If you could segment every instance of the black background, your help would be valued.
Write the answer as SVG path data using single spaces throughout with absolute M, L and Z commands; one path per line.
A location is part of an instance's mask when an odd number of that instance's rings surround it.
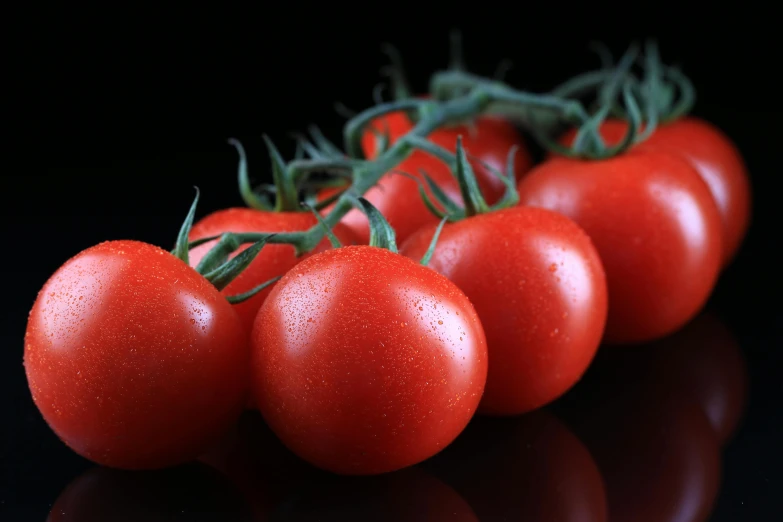
M 386 60 L 379 50 L 381 42 L 392 41 L 401 51 L 416 89 L 424 90 L 430 72 L 447 64 L 449 27 L 458 26 L 463 29 L 467 64 L 475 72 L 489 76 L 502 58 L 514 59 L 507 81 L 520 88 L 539 92 L 598 64 L 586 45 L 592 40 L 606 41 L 618 57 L 632 39 L 656 36 L 665 61 L 679 63 L 695 83 L 699 96 L 695 114 L 713 122 L 733 138 L 746 158 L 754 189 L 753 223 L 741 254 L 723 276 L 711 303 L 741 342 L 750 368 L 751 400 L 743 429 L 726 452 L 726 476 L 715 520 L 773 520 L 781 511 L 775 502 L 780 488 L 781 369 L 780 244 L 779 194 L 781 106 L 777 62 L 781 50 L 770 14 L 757 10 L 743 14 L 711 7 L 708 15 L 676 6 L 576 8 L 565 5 L 531 8 L 522 3 L 447 7 L 448 14 L 398 6 L 350 4 L 328 7 L 262 5 L 262 14 L 239 9 L 221 14 L 191 7 L 177 12 L 41 12 L 15 19 L 10 61 L 3 83 L 12 88 L 4 103 L 10 107 L 0 188 L 3 274 L 6 300 L 2 306 L 2 357 L 0 376 L 3 418 L 0 507 L 22 520 L 42 520 L 62 488 L 89 464 L 65 448 L 48 429 L 31 402 L 21 363 L 26 315 L 45 279 L 64 261 L 84 248 L 108 239 L 138 239 L 170 248 L 198 185 L 203 193 L 197 217 L 219 208 L 242 204 L 236 189 L 236 154 L 224 141 L 231 136 L 242 139 L 248 151 L 251 176 L 261 181 L 270 172 L 260 135 L 267 132 L 289 158 L 294 148 L 287 134 L 315 122 L 332 138 L 338 141 L 343 120 L 332 107 L 337 100 L 358 111 L 373 104 L 371 93 Z

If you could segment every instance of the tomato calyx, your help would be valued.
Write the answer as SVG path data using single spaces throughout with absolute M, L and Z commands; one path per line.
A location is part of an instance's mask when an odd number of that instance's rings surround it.
M 327 172 L 337 176 L 350 177 L 350 171 L 357 163 L 347 158 L 315 128 L 311 126 L 311 132 L 316 145 L 303 138 L 297 139 L 297 156 L 293 161 L 286 163 L 276 146 L 266 134 L 262 136 L 268 150 L 272 166 L 273 183 L 254 188 L 251 184 L 249 177 L 246 153 L 242 143 L 235 139 L 229 139 L 228 143 L 234 147 L 239 155 L 238 170 L 238 181 L 241 197 L 247 206 L 254 209 L 271 212 L 299 212 L 304 211 L 300 205 L 301 200 L 314 199 L 319 190 L 336 184 L 334 176 L 324 180 L 314 179 L 312 174 Z M 319 202 L 318 209 L 322 208 L 332 202 Z M 310 157 L 304 157 L 309 153 Z
M 218 243 L 209 251 L 199 263 L 195 270 L 221 291 L 234 280 L 249 266 L 265 245 L 276 234 L 263 234 L 254 241 L 252 245 L 231 259 L 229 255 L 241 247 L 242 242 L 238 234 L 226 233 L 221 236 L 201 239 L 193 242 L 188 241 L 189 234 L 193 224 L 196 209 L 200 194 L 199 190 L 196 186 L 196 195 L 179 233 L 175 246 L 171 253 L 185 263 L 189 265 L 189 249 L 212 240 L 218 239 Z M 244 293 L 230 296 L 226 298 L 231 304 L 237 304 L 250 298 L 281 278 L 277 277 L 265 282 Z
M 408 139 L 414 146 L 437 157 L 446 163 L 457 180 L 464 204 L 461 206 L 451 199 L 424 170 L 418 170 L 432 193 L 432 197 L 426 191 L 421 180 L 407 173 L 400 172 L 419 183 L 419 193 L 430 212 L 445 221 L 454 222 L 480 214 L 487 213 L 515 206 L 519 201 L 515 180 L 515 169 L 514 160 L 518 147 L 512 147 L 508 154 L 505 173 L 499 172 L 490 165 L 482 162 L 483 166 L 498 177 L 503 183 L 505 187 L 504 195 L 494 205 L 489 205 L 481 192 L 473 168 L 468 160 L 479 161 L 478 159 L 468 155 L 463 146 L 461 134 L 457 138 L 455 154 L 424 139 L 412 137 Z

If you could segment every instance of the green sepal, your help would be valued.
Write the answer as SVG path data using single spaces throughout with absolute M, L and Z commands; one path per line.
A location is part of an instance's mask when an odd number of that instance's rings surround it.
M 389 43 L 383 43 L 381 47 L 382 52 L 388 57 L 391 63 L 381 69 L 381 73 L 388 77 L 391 81 L 393 100 L 400 100 L 412 98 L 412 91 L 410 87 L 399 50 Z
M 325 136 L 322 132 L 319 127 L 313 124 L 308 126 L 308 131 L 313 139 L 314 142 L 320 151 L 326 156 L 333 159 L 343 159 L 347 156 L 342 150 L 329 140 Z
M 439 237 L 447 221 L 449 220 L 447 216 L 442 218 L 431 240 L 427 250 L 424 255 L 420 260 L 420 264 L 426 266 L 428 265 L 435 251 Z
M 235 148 L 239 156 L 239 160 L 237 170 L 237 174 L 240 194 L 245 204 L 249 207 L 258 210 L 269 211 L 273 210 L 274 205 L 266 195 L 261 195 L 255 192 L 252 187 L 249 178 L 246 153 L 244 148 L 240 141 L 234 138 L 230 138 L 227 142 Z
M 279 151 L 268 136 L 265 133 L 262 137 L 267 147 L 272 165 L 272 172 L 274 183 L 276 190 L 276 200 L 275 211 L 279 212 L 286 211 L 299 211 L 299 204 L 298 191 L 293 178 L 288 171 L 287 166 Z
M 222 265 L 227 261 L 230 254 L 242 245 L 235 234 L 229 232 L 220 235 L 217 244 L 210 249 L 197 265 L 196 270 L 201 274 L 206 274 L 211 272 L 218 267 Z
M 196 194 L 188 213 L 179 231 L 175 246 L 171 253 L 178 258 L 187 264 L 189 264 L 189 236 L 195 216 L 196 209 L 200 194 L 198 187 L 194 187 Z
M 360 210 L 367 216 L 370 230 L 370 238 L 369 245 L 390 250 L 391 252 L 398 253 L 396 242 L 396 236 L 393 229 L 379 210 L 363 197 L 357 197 L 351 194 L 350 198 L 356 208 Z
M 202 275 L 219 290 L 222 290 L 236 278 L 255 258 L 260 252 L 266 243 L 269 235 L 256 242 L 233 258 L 207 273 Z
M 318 211 L 314 208 L 306 203 L 302 203 L 302 206 L 312 212 L 319 224 L 323 229 L 325 234 L 329 240 L 333 248 L 340 248 L 343 246 L 337 237 L 332 230 L 324 220 Z
M 457 136 L 456 147 L 456 164 L 454 172 L 457 178 L 462 194 L 466 218 L 480 213 L 484 213 L 490 210 L 480 190 L 474 173 L 465 153 L 462 143 L 462 136 Z
M 251 298 L 266 288 L 278 281 L 283 277 L 281 276 L 277 276 L 261 284 L 246 292 L 230 296 L 226 296 L 227 301 L 231 304 L 238 304 L 247 300 Z

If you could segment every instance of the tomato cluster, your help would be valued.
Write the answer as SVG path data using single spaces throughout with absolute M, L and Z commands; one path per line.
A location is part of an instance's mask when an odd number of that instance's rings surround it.
M 277 203 L 274 207 L 249 187 L 243 150 L 239 178 L 243 196 L 251 207 L 219 210 L 194 223 L 195 202 L 172 253 L 138 241 L 110 241 L 87 249 L 65 263 L 44 285 L 31 311 L 25 338 L 24 363 L 33 400 L 55 433 L 76 452 L 96 462 L 117 468 L 146 469 L 177 465 L 197 458 L 219 441 L 246 407 L 258 408 L 271 430 L 298 456 L 320 468 L 347 475 L 380 474 L 420 463 L 449 446 L 475 415 L 513 416 L 535 411 L 561 397 L 582 378 L 601 346 L 651 342 L 679 330 L 702 310 L 721 272 L 739 248 L 750 218 L 750 188 L 742 158 L 726 136 L 706 122 L 690 117 L 665 120 L 663 108 L 633 90 L 630 72 L 621 97 L 629 119 L 595 119 L 574 99 L 546 100 L 564 123 L 577 125 L 555 141 L 540 138 L 551 126 L 528 122 L 540 144 L 554 143 L 549 158 L 534 166 L 530 147 L 502 111 L 534 97 L 476 78 L 469 92 L 448 92 L 374 107 L 348 124 L 346 153 L 319 137 L 299 144 L 309 157 L 286 164 L 270 143 Z M 318 170 L 351 174 L 328 179 L 321 184 L 310 175 Z M 639 104 L 654 115 L 640 125 Z

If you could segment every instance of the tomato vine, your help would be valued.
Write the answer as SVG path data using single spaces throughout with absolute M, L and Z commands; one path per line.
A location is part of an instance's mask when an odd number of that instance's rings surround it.
M 344 188 L 329 199 L 312 205 L 316 210 L 335 204 L 322 219 L 327 228 L 334 227 L 357 203 L 357 199 L 377 183 L 385 173 L 392 171 L 416 149 L 432 152 L 427 136 L 441 127 L 485 115 L 501 116 L 525 126 L 545 148 L 567 156 L 585 159 L 606 159 L 620 154 L 652 133 L 659 121 L 688 111 L 693 99 L 692 85 L 677 69 L 662 66 L 654 43 L 648 43 L 643 57 L 644 77 L 641 81 L 629 72 L 639 56 L 638 46 L 632 45 L 614 67 L 607 63 L 606 53 L 602 53 L 603 67 L 571 79 L 547 93 L 532 93 L 518 90 L 498 80 L 479 76 L 466 71 L 457 46 L 453 46 L 451 69 L 433 74 L 430 85 L 432 98 L 412 98 L 401 64 L 399 53 L 390 46 L 383 48 L 393 63 L 385 72 L 391 77 L 395 100 L 374 106 L 352 116 L 343 129 L 345 153 L 331 143 L 316 129 L 311 129 L 312 142 L 299 135 L 299 150 L 307 155 L 285 163 L 270 140 L 265 138 L 273 161 L 274 189 L 269 191 L 279 198 L 274 208 L 302 209 L 293 189 L 311 174 L 319 172 L 335 173 L 349 181 L 338 183 Z M 393 143 L 385 142 L 381 153 L 371 160 L 365 157 L 361 148 L 361 135 L 371 122 L 387 114 L 401 111 L 413 113 L 415 125 L 408 133 Z M 292 244 L 298 256 L 311 251 L 325 236 L 325 228 L 317 223 L 307 231 L 273 234 L 263 232 L 234 235 L 230 241 Z M 610 147 L 604 144 L 598 129 L 607 116 L 618 112 L 629 120 L 628 132 L 619 144 Z M 240 154 L 239 178 L 243 198 L 253 208 L 273 208 L 267 200 L 258 199 L 249 184 L 243 150 L 233 142 Z M 568 149 L 546 136 L 550 130 L 563 123 L 579 129 L 574 145 Z M 598 108 L 591 113 L 578 98 L 586 93 L 596 91 Z M 671 93 L 676 86 L 683 94 L 677 101 Z M 454 162 L 455 156 L 441 154 L 443 160 Z

